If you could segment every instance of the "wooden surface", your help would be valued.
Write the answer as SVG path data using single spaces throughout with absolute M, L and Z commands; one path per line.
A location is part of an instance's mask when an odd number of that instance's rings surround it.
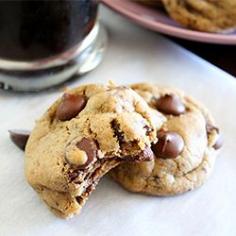
M 189 50 L 208 61 L 227 72 L 236 77 L 236 46 L 210 44 L 195 42 L 170 37 L 170 39 L 180 45 Z

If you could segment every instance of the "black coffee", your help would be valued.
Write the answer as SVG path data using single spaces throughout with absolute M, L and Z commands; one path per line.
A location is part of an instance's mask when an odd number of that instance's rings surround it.
M 0 0 L 0 59 L 4 59 L 18 61 L 31 61 L 45 58 L 59 54 L 78 44 L 90 31 L 94 25 L 97 13 L 97 0 L 14 0 Z

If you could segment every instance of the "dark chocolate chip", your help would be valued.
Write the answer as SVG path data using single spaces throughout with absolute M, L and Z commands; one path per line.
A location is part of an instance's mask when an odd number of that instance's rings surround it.
M 85 164 L 82 165 L 77 168 L 80 169 L 84 169 L 96 158 L 98 149 L 96 142 L 94 140 L 86 138 L 84 138 L 76 144 L 77 148 L 78 148 L 83 151 L 86 152 L 88 158 Z
M 25 149 L 26 144 L 30 135 L 30 131 L 24 130 L 9 130 L 10 138 L 15 145 L 19 148 L 24 151 Z
M 223 144 L 223 139 L 222 135 L 219 135 L 214 145 L 213 146 L 214 149 L 217 150 L 221 148 Z
M 80 95 L 65 93 L 62 98 L 62 100 L 57 109 L 56 114 L 57 119 L 61 121 L 66 121 L 71 119 L 75 117 L 78 113 L 82 111 L 86 104 L 86 98 L 84 95 Z
M 184 147 L 184 143 L 183 139 L 178 133 L 170 131 L 160 131 L 157 136 L 158 138 L 158 142 L 155 144 L 153 144 L 152 149 L 156 157 L 165 158 L 175 158 L 182 152 Z
M 175 115 L 176 116 L 181 114 L 185 112 L 185 106 L 182 102 L 179 97 L 173 94 L 167 94 L 161 97 L 157 100 L 155 105 L 157 109 L 165 114 L 171 115 Z

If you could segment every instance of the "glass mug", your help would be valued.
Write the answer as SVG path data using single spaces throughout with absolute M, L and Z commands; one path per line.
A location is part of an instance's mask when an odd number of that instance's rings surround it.
M 97 20 L 98 0 L 0 0 L 0 88 L 8 90 L 33 91 L 41 90 L 63 82 L 70 78 L 76 74 L 80 75 L 90 71 L 98 65 L 102 58 L 106 41 L 106 33 Z

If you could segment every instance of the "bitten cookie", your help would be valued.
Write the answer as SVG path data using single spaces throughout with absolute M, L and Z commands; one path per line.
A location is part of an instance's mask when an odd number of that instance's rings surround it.
M 131 87 L 143 97 L 151 107 L 161 112 L 165 115 L 167 120 L 163 125 L 160 131 L 157 132 L 158 141 L 152 145 L 152 149 L 155 155 L 154 159 L 148 162 L 136 163 L 128 163 L 122 164 L 114 169 L 110 172 L 111 176 L 119 183 L 128 190 L 135 192 L 139 192 L 153 195 L 164 196 L 180 194 L 194 189 L 202 185 L 207 179 L 213 168 L 217 151 L 222 146 L 222 141 L 219 134 L 219 130 L 216 126 L 212 118 L 206 109 L 191 98 L 185 95 L 184 93 L 171 88 L 164 88 L 148 84 L 136 84 Z
M 189 28 L 201 31 L 214 32 L 230 32 L 236 30 L 236 0 L 219 0 L 221 1 L 213 0 L 168 0 L 162 0 L 165 8 L 171 17 L 183 25 Z
M 138 161 L 149 160 L 154 157 L 150 147 L 152 142 L 155 142 L 157 131 L 163 123 L 164 117 L 156 111 L 151 109 L 143 99 L 131 89 L 126 87 L 117 87 L 113 85 L 106 86 L 92 85 L 87 85 L 68 91 L 58 100 L 52 105 L 37 123 L 30 136 L 26 146 L 25 169 L 26 176 L 29 183 L 46 203 L 53 212 L 62 217 L 70 217 L 80 212 L 81 208 L 96 185 L 101 177 L 113 167 L 126 160 Z

